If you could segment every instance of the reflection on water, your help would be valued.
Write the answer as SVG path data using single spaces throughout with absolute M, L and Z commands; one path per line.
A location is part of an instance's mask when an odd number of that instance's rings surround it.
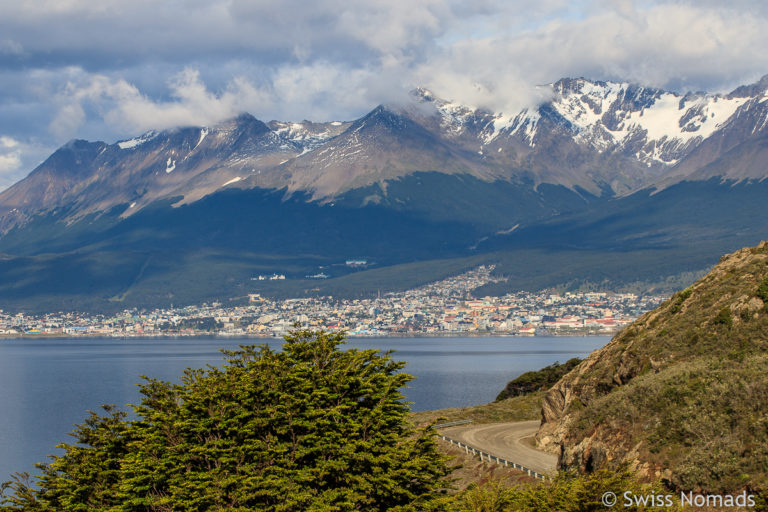
M 138 389 L 141 375 L 177 382 L 184 368 L 219 364 L 223 361 L 219 349 L 235 349 L 241 344 L 262 344 L 263 340 L 200 339 L 160 340 L 66 339 L 62 340 L 0 340 L 0 482 L 13 471 L 33 471 L 34 462 L 45 460 L 45 454 L 58 452 L 54 444 L 72 441 L 65 434 L 85 418 L 87 410 L 97 410 L 102 403 L 123 405 L 140 401 Z M 509 337 L 473 338 L 363 338 L 349 340 L 347 348 L 395 350 L 394 358 L 408 363 L 405 371 L 417 377 L 404 392 L 414 411 L 470 405 L 491 402 L 508 381 L 524 372 L 578 356 L 582 357 L 608 342 L 608 337 L 513 338 Z M 281 340 L 267 340 L 267 345 L 278 348 Z

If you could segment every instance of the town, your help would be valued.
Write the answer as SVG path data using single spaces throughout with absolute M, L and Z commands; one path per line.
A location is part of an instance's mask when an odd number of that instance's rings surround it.
M 223 336 L 252 337 L 280 337 L 296 326 L 344 332 L 351 336 L 408 336 L 559 335 L 612 334 L 667 298 L 663 296 L 625 293 L 594 292 L 588 293 L 520 292 L 499 297 L 474 297 L 471 291 L 496 279 L 492 274 L 493 266 L 482 266 L 456 276 L 404 292 L 392 292 L 365 299 L 338 299 L 321 297 L 272 300 L 256 294 L 249 295 L 247 305 L 224 306 L 220 303 L 154 310 L 128 310 L 112 315 L 61 313 L 34 315 L 20 313 L 8 314 L 0 310 L 0 336 L 102 337 Z

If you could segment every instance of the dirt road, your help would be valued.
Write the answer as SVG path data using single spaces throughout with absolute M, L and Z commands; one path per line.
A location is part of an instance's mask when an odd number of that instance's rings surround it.
M 534 436 L 539 426 L 539 420 L 534 421 L 486 424 L 472 424 L 440 429 L 440 433 L 491 454 L 525 466 L 540 473 L 549 473 L 555 470 L 557 460 L 556 456 L 535 449 L 523 439 Z

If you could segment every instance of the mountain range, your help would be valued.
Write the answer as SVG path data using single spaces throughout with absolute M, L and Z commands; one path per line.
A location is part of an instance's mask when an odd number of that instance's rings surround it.
M 0 194 L 0 307 L 12 309 L 99 309 L 191 303 L 206 300 L 241 300 L 252 292 L 284 297 L 309 294 L 357 296 L 410 287 L 488 262 L 506 279 L 475 292 L 494 294 L 517 289 L 596 287 L 613 289 L 670 290 L 694 279 L 726 252 L 767 237 L 768 225 L 764 205 L 768 190 L 768 77 L 726 94 L 676 93 L 629 83 L 566 79 L 541 87 L 548 100 L 535 107 L 508 115 L 446 101 L 425 89 L 416 89 L 404 104 L 379 106 L 358 120 L 342 122 L 263 122 L 247 113 L 213 126 L 154 131 L 112 144 L 73 140 L 57 150 L 26 177 Z M 257 279 L 273 272 L 287 277 L 279 282 Z

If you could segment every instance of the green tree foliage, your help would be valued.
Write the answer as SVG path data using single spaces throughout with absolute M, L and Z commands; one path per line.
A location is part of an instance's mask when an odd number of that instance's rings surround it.
M 714 318 L 714 324 L 719 325 L 723 325 L 729 328 L 733 326 L 733 321 L 730 309 L 727 307 L 723 307 Z
M 223 327 L 223 323 L 218 321 L 212 317 L 204 317 L 200 318 L 186 318 L 181 320 L 177 326 L 181 329 L 192 329 L 200 331 L 214 331 Z
M 495 400 L 498 401 L 513 397 L 524 395 L 538 391 L 547 390 L 560 380 L 563 376 L 569 372 L 582 361 L 578 358 L 573 358 L 562 364 L 556 362 L 539 370 L 526 372 L 508 383 L 504 389 L 499 394 Z
M 766 276 L 761 282 L 758 288 L 757 295 L 759 298 L 763 300 L 765 307 L 766 311 L 768 311 L 768 276 Z
M 226 351 L 227 363 L 222 367 L 186 371 L 180 385 L 148 378 L 141 390 L 144 397 L 135 410 L 138 420 L 127 422 L 125 414 L 107 406 L 105 416 L 93 414 L 73 432 L 78 444 L 63 444 L 64 454 L 39 467 L 43 472 L 36 487 L 22 474 L 4 485 L 3 510 L 47 511 L 250 510 L 287 511 L 407 510 L 428 508 L 445 484 L 446 469 L 444 456 L 438 454 L 433 436 L 425 430 L 412 430 L 407 420 L 409 410 L 399 390 L 414 377 L 400 371 L 405 365 L 373 350 L 339 350 L 343 335 L 298 330 L 287 337 L 281 353 L 265 347 L 243 346 L 239 351 Z

